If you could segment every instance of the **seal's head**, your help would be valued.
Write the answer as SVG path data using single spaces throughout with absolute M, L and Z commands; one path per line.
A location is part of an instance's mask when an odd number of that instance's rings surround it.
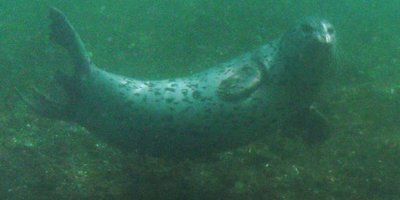
M 299 24 L 282 36 L 281 40 L 280 51 L 281 55 L 287 57 L 284 59 L 295 59 L 295 62 L 310 65 L 308 64 L 313 64 L 317 61 L 321 59 L 328 59 L 332 57 L 334 45 L 336 40 L 336 34 L 333 25 L 326 20 L 316 18 L 312 17 L 308 17 L 300 21 Z
M 292 31 L 288 32 L 296 35 L 291 35 L 290 38 L 296 40 L 296 39 L 303 43 L 308 41 L 310 45 L 316 45 L 320 46 L 327 45 L 331 45 L 334 43 L 335 39 L 335 30 L 332 24 L 330 23 L 326 20 L 310 17 L 303 19 Z
M 279 51 L 277 60 L 278 64 L 275 73 L 279 73 L 279 77 L 284 77 L 285 81 L 288 81 L 297 85 L 301 85 L 306 86 L 312 84 L 317 84 L 322 80 L 323 74 L 327 72 L 328 65 L 333 62 L 334 49 L 336 38 L 336 32 L 332 24 L 325 20 L 312 17 L 308 17 L 300 21 L 297 25 L 282 36 L 279 42 Z

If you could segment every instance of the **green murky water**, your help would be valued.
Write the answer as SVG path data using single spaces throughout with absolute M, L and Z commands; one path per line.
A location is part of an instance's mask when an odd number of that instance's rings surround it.
M 203 0 L 92 1 L 52 1 L 2 0 L 0 7 L 0 199 L 137 199 L 141 200 L 170 199 L 246 199 L 250 200 L 267 199 L 307 200 L 312 199 L 342 200 L 357 199 L 400 199 L 400 120 L 400 70 L 399 1 L 338 0 L 334 1 L 288 0 L 284 1 L 262 0 L 223 0 L 219 1 Z M 319 145 L 309 145 L 298 139 L 279 134 L 272 134 L 243 147 L 201 159 L 188 160 L 179 162 L 124 152 L 108 145 L 77 125 L 42 118 L 31 112 L 19 99 L 14 90 L 15 86 L 27 92 L 34 85 L 45 91 L 51 89 L 51 76 L 56 70 L 71 71 L 71 61 L 63 50 L 48 40 L 48 9 L 50 5 L 58 7 L 67 14 L 86 43 L 96 63 L 103 68 L 116 73 L 145 78 L 161 78 L 191 74 L 251 50 L 284 32 L 300 18 L 306 16 L 320 16 L 330 20 L 335 25 L 338 36 L 337 52 L 338 56 L 337 71 L 325 84 L 320 96 L 322 105 L 330 108 L 327 113 L 332 131 L 331 137 Z

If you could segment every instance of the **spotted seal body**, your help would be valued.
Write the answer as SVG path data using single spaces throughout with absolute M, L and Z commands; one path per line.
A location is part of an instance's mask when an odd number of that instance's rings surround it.
M 51 23 L 51 39 L 65 48 L 71 56 L 75 64 L 75 74 L 68 76 L 62 73 L 56 74 L 56 79 L 65 93 L 63 101 L 55 101 L 37 92 L 31 99 L 24 98 L 34 110 L 45 117 L 78 123 L 110 143 L 122 148 L 146 153 L 151 155 L 181 157 L 206 154 L 244 144 L 267 132 L 272 125 L 281 124 L 297 113 L 303 113 L 311 104 L 315 93 L 322 80 L 323 75 L 330 61 L 332 45 L 334 38 L 333 28 L 328 22 L 310 18 L 285 34 L 281 38 L 267 44 L 252 52 L 192 76 L 165 80 L 140 80 L 113 74 L 97 68 L 92 62 L 79 36 L 64 15 L 58 10 L 53 8 L 50 15 Z

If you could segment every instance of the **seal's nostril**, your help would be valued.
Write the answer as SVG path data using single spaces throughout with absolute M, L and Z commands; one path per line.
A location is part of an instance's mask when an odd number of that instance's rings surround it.
M 331 43 L 332 39 L 332 37 L 328 34 L 324 35 L 321 35 L 316 38 L 318 38 L 318 42 L 323 43 L 321 44 L 326 44 Z

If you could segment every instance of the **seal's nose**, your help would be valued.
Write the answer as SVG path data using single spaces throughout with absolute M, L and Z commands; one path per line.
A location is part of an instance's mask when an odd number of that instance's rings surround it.
M 333 26 L 328 22 L 324 21 L 322 23 L 321 21 L 322 31 L 321 35 L 318 38 L 321 43 L 330 44 L 334 42 L 335 38 L 335 30 Z
M 322 35 L 319 37 L 319 41 L 322 43 L 326 43 L 327 44 L 332 43 L 333 39 L 332 36 L 328 35 Z

